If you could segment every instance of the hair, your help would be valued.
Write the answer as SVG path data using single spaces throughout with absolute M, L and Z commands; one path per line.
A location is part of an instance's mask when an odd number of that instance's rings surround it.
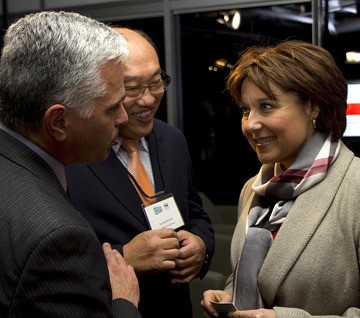
M 26 15 L 10 26 L 5 35 L 0 64 L 0 119 L 5 125 L 14 130 L 22 133 L 38 131 L 45 112 L 51 105 L 58 104 L 64 105 L 76 115 L 83 118 L 89 118 L 93 110 L 95 99 L 105 95 L 107 88 L 101 77 L 101 68 L 107 61 L 114 61 L 119 63 L 128 56 L 127 43 L 124 38 L 107 25 L 73 12 L 55 12 L 49 11 Z
M 310 102 L 314 106 L 319 106 L 319 114 L 316 120 L 316 130 L 331 136 L 334 141 L 341 138 L 346 127 L 347 93 L 347 83 L 331 54 L 323 48 L 304 41 L 288 40 L 273 46 L 257 46 L 246 49 L 239 59 L 228 77 L 226 85 L 231 96 L 238 105 L 241 100 L 241 88 L 245 79 L 247 79 L 257 86 L 271 99 L 278 100 L 270 88 L 271 83 L 287 93 L 294 93 L 302 103 Z

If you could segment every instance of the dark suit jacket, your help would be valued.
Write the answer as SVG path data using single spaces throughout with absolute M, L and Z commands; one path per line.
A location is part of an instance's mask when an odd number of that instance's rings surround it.
M 122 252 L 122 247 L 138 234 L 150 229 L 141 207 L 142 202 L 131 182 L 124 167 L 113 151 L 107 160 L 101 163 L 86 165 L 69 166 L 67 170 L 67 176 L 70 196 L 72 201 L 94 228 L 99 237 L 101 242 L 108 241 Z M 210 261 L 214 250 L 214 243 L 213 228 L 207 215 L 201 207 L 201 201 L 193 186 L 191 162 L 184 135 L 178 130 L 156 119 L 153 130 L 147 137 L 154 176 L 156 192 L 164 190 L 173 194 L 186 224 L 183 228 L 201 237 L 205 243 Z M 149 276 L 138 275 L 141 291 L 139 308 L 144 318 L 178 317 L 185 318 L 191 317 L 191 305 L 188 284 L 171 284 L 169 278 L 165 273 Z M 202 269 L 201 276 L 205 275 L 209 265 L 207 262 Z
M 112 301 L 107 267 L 101 246 L 92 228 L 71 205 L 59 181 L 48 164 L 30 149 L 4 131 L 0 129 L 0 254 L 0 317 L 114 317 L 140 317 L 139 313 L 130 302 L 123 300 Z

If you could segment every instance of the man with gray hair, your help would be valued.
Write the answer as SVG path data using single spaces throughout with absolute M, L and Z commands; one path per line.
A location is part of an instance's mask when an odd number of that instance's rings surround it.
M 128 118 L 121 101 L 125 98 L 122 64 L 128 53 L 127 42 L 109 27 L 94 20 L 75 13 L 57 12 L 41 12 L 28 15 L 11 25 L 6 33 L 0 63 L 0 233 L 1 242 L 0 255 L 0 317 L 122 317 L 131 318 L 140 317 L 137 307 L 139 300 L 138 282 L 133 269 L 108 243 L 104 243 L 103 250 L 92 228 L 71 205 L 66 194 L 67 187 L 64 166 L 75 163 L 94 162 L 106 159 L 116 138 L 119 126 L 127 122 Z

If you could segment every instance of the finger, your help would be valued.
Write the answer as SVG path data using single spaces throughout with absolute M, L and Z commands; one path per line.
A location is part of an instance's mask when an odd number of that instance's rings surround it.
M 102 246 L 104 254 L 108 263 L 112 260 L 113 260 L 113 252 L 110 244 L 108 243 L 104 243 Z
M 159 232 L 159 236 L 162 238 L 176 238 L 178 241 L 178 236 L 176 232 L 172 229 L 170 228 L 166 228 L 164 229 L 154 230 Z
M 175 268 L 176 265 L 174 261 L 168 260 L 164 260 L 162 263 L 161 267 L 163 270 L 167 270 Z
M 178 251 L 180 247 L 180 242 L 175 238 L 162 238 L 163 243 L 163 247 L 166 249 L 170 250 L 171 249 L 176 249 Z
M 123 257 L 122 256 L 118 251 L 114 249 L 113 252 L 114 255 L 117 260 L 122 260 Z
M 114 257 L 119 265 L 127 265 L 126 261 L 125 260 L 118 250 L 114 249 L 113 248 L 112 252 L 114 256 Z

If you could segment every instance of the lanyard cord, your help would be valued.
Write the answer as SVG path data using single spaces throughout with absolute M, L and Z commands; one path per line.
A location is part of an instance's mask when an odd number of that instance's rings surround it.
M 145 193 L 144 191 L 138 183 L 134 176 L 130 173 L 128 169 L 124 166 L 125 170 L 126 168 L 127 173 L 133 182 L 136 187 L 141 193 L 141 194 L 150 199 L 153 199 L 158 197 L 166 193 L 164 192 L 166 191 L 160 191 L 151 196 Z

